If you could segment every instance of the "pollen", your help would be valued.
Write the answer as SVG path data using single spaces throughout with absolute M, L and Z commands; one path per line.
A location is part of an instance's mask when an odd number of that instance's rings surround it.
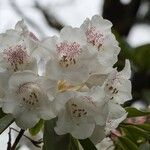
M 26 63 L 27 63 L 27 62 L 29 58 L 29 56 L 26 51 L 26 48 L 21 45 L 17 45 L 13 47 L 9 47 L 9 48 L 4 50 L 3 55 L 3 57 L 12 69 L 14 72 L 15 72 L 21 69 L 22 66 Z
M 99 52 L 101 46 L 102 46 L 104 39 L 103 33 L 102 35 L 100 32 L 96 31 L 96 28 L 94 27 L 92 27 L 88 29 L 87 30 L 85 33 L 87 38 L 87 42 L 92 44 L 92 45 L 97 47 L 98 49 Z

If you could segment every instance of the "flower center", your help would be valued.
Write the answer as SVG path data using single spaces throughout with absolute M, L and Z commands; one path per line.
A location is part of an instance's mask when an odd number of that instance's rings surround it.
M 87 116 L 87 112 L 83 107 L 78 104 L 74 102 L 70 102 L 69 105 L 70 110 L 72 118 L 79 118 Z
M 86 30 L 88 31 L 85 32 L 87 39 L 88 43 L 91 43 L 92 45 L 97 47 L 98 49 L 99 50 L 103 43 L 104 39 L 103 33 L 102 35 L 100 32 L 96 31 L 95 27 L 92 27 Z
M 71 113 L 72 118 L 75 119 L 84 118 L 88 116 L 86 115 L 91 115 L 91 113 L 96 112 L 93 110 L 97 107 L 96 106 L 92 98 L 93 97 L 87 96 L 82 96 L 77 99 L 74 99 L 76 98 L 70 100 L 68 103 L 69 109 Z
M 26 48 L 21 45 L 16 45 L 18 46 L 10 47 L 9 48 L 4 50 L 3 55 L 3 57 L 7 62 L 12 70 L 15 72 L 22 69 L 25 63 L 26 64 L 29 60 L 29 56 L 26 51 Z
M 19 88 L 17 92 L 17 94 L 21 96 L 22 101 L 26 104 L 30 105 L 34 105 L 38 103 L 41 96 L 41 89 L 38 85 L 38 84 L 32 82 L 28 82 L 26 83 L 25 83 L 19 86 Z
M 70 43 L 66 42 L 62 42 L 58 45 L 57 46 L 57 51 L 60 57 L 60 59 L 59 64 L 63 67 L 67 67 L 73 64 L 76 64 L 76 57 L 81 53 L 81 49 L 80 44 L 79 44 L 75 42 Z
M 106 92 L 108 92 L 109 95 L 111 100 L 115 98 L 114 97 L 119 91 L 115 86 L 114 88 L 114 84 L 113 81 L 111 81 L 107 83 L 105 88 Z

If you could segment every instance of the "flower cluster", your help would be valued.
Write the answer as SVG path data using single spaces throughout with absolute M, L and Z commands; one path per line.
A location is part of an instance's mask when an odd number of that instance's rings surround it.
M 60 32 L 59 36 L 48 37 L 41 41 L 31 32 L 27 28 L 23 21 L 20 21 L 16 24 L 15 29 L 8 30 L 4 33 L 0 35 L 0 101 L 0 105 L 5 113 L 9 113 L 13 115 L 18 126 L 24 129 L 31 128 L 41 119 L 48 120 L 57 117 L 56 127 L 54 129 L 58 135 L 69 133 L 74 137 L 78 139 L 84 139 L 89 137 L 95 144 L 105 138 L 111 131 L 116 129 L 120 122 L 121 122 L 126 118 L 127 114 L 125 110 L 121 105 L 126 101 L 131 99 L 131 84 L 129 80 L 131 73 L 129 60 L 126 60 L 124 69 L 119 72 L 113 67 L 117 60 L 120 49 L 114 35 L 111 31 L 112 23 L 95 14 L 90 21 L 90 19 L 86 19 L 80 27 L 81 28 L 75 28 L 68 26 L 64 27 Z M 41 69 L 42 65 L 42 75 L 38 74 Z

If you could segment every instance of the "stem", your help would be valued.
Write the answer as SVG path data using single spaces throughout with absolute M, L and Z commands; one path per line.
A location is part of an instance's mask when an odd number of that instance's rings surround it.
M 7 145 L 7 150 L 11 150 L 11 128 L 9 128 L 9 132 L 8 133 L 9 139 Z
M 18 145 L 19 142 L 25 131 L 26 130 L 21 129 L 17 137 L 16 138 L 14 143 L 11 149 L 11 150 L 15 150 L 17 145 Z
M 40 144 L 44 142 L 42 141 L 44 140 L 40 139 L 37 141 L 36 141 L 25 135 L 22 135 L 29 140 L 33 145 L 40 148 L 41 147 Z M 14 128 L 11 127 L 11 129 L 19 133 L 19 131 Z M 9 150 L 10 150 L 10 149 L 9 148 Z

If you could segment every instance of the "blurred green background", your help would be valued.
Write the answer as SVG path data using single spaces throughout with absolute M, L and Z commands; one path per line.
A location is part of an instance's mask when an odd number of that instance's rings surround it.
M 132 76 L 131 80 L 132 82 L 132 86 L 133 100 L 130 100 L 132 101 L 126 103 L 126 105 L 130 105 L 135 102 L 137 101 L 141 102 L 141 105 L 148 106 L 149 106 L 150 102 L 150 43 L 133 47 L 129 43 L 127 39 L 129 35 L 131 30 L 135 25 L 140 24 L 145 24 L 150 25 L 150 0 L 131 0 L 128 4 L 124 4 L 122 3 L 118 0 L 106 0 L 104 1 L 103 10 L 103 17 L 108 19 L 112 22 L 114 26 L 113 27 L 114 32 L 120 44 L 120 46 L 122 50 L 119 56 L 119 60 L 117 64 L 115 65 L 119 67 L 120 70 L 124 65 L 124 61 L 127 57 L 130 61 L 132 66 Z M 145 6 L 143 5 L 147 5 L 147 7 L 144 7 L 145 12 L 143 15 L 141 11 L 142 11 L 141 7 Z M 142 33 L 140 37 L 142 40 Z M 149 38 L 150 40 L 150 36 L 149 34 Z

